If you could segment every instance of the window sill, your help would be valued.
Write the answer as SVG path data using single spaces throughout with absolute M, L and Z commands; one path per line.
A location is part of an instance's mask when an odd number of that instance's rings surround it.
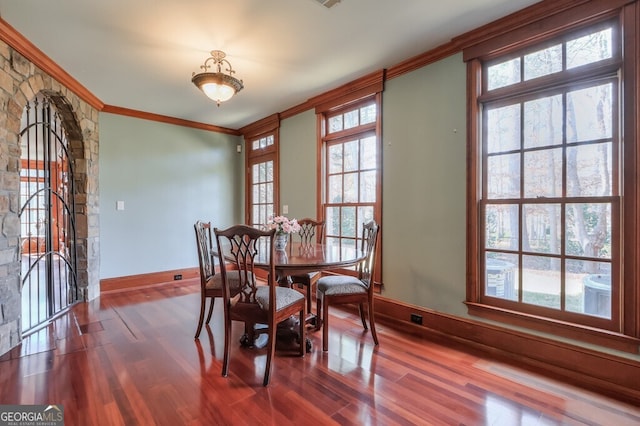
M 526 328 L 556 336 L 579 341 L 600 346 L 611 349 L 634 354 L 640 354 L 640 339 L 614 332 L 587 327 L 528 314 L 488 305 L 471 302 L 464 302 L 467 306 L 469 315 L 478 317 L 514 326 Z

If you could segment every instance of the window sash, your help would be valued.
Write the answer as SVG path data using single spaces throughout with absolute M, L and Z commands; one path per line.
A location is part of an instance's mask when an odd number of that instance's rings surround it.
M 555 92 L 565 93 L 582 87 L 594 85 L 594 76 L 603 81 L 614 81 L 613 106 L 618 104 L 617 94 L 622 90 L 617 81 L 622 64 L 620 43 L 615 41 L 612 57 L 591 65 L 519 82 L 510 86 L 488 90 L 484 70 L 491 64 L 495 64 L 509 57 L 516 57 L 539 48 L 530 46 L 499 58 L 495 56 L 469 62 L 469 72 L 482 77 L 469 79 L 470 88 L 474 88 L 474 81 L 478 82 L 478 91 L 471 97 L 478 102 L 478 108 L 471 108 L 483 118 L 479 122 L 470 116 L 471 129 L 475 128 L 474 122 L 479 124 L 477 128 L 482 130 L 482 146 L 478 143 L 478 149 L 469 152 L 481 154 L 469 163 L 478 165 L 472 169 L 481 172 L 477 177 L 470 179 L 470 196 L 476 199 L 476 220 L 471 221 L 469 229 L 477 235 L 469 241 L 475 248 L 470 253 L 471 259 L 477 259 L 469 264 L 472 279 L 467 294 L 471 313 L 480 314 L 479 306 L 493 306 L 515 314 L 519 312 L 533 316 L 539 320 L 546 318 L 592 326 L 600 329 L 620 332 L 623 328 L 621 322 L 622 297 L 621 250 L 623 241 L 619 239 L 611 255 L 612 279 L 616 284 L 611 292 L 612 307 L 611 320 L 597 317 L 587 317 L 567 309 L 563 302 L 561 310 L 522 303 L 522 278 L 518 277 L 517 302 L 485 294 L 487 287 L 485 281 L 487 269 L 484 259 L 486 253 L 501 252 L 485 247 L 485 230 L 484 217 L 488 205 L 505 205 L 516 202 L 519 220 L 522 221 L 522 209 L 529 204 L 550 204 L 560 201 L 560 211 L 566 211 L 566 206 L 577 202 L 586 203 L 605 202 L 610 203 L 613 235 L 621 233 L 621 219 L 623 212 L 622 197 L 618 194 L 621 189 L 619 184 L 623 177 L 618 160 L 622 151 L 616 142 L 621 139 L 618 126 L 618 109 L 613 109 L 612 137 L 570 144 L 565 140 L 559 145 L 564 162 L 567 149 L 596 143 L 611 142 L 613 147 L 611 156 L 615 163 L 612 168 L 611 194 L 607 197 L 567 197 L 566 193 L 555 199 L 538 200 L 534 197 L 526 199 L 521 192 L 511 198 L 497 199 L 487 199 L 488 192 L 486 180 L 487 160 L 492 154 L 486 154 L 486 114 L 484 108 L 517 103 L 536 98 L 538 92 L 544 94 Z M 563 252 L 556 257 L 564 264 L 577 259 Z M 525 251 L 517 251 L 518 262 L 529 253 Z M 513 152 L 520 156 L 525 151 L 520 144 Z M 573 31 L 560 39 L 565 40 L 577 34 Z M 600 24 L 598 28 L 608 25 L 613 21 L 609 20 Z M 616 26 L 613 32 L 614 41 L 619 35 Z M 565 295 L 565 282 L 562 282 L 562 300 Z M 542 254 L 553 257 L 557 255 Z

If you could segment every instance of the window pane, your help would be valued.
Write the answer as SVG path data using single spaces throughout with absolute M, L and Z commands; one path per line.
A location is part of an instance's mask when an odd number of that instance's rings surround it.
M 567 56 L 567 69 L 571 69 L 583 65 L 595 62 L 612 57 L 612 30 L 610 28 L 566 42 Z
M 562 150 L 558 148 L 539 151 L 526 152 L 524 159 L 525 166 L 524 173 L 524 198 L 550 197 L 558 197 L 562 196 Z
M 335 236 L 340 235 L 340 207 L 328 207 L 326 210 L 327 217 L 326 218 L 326 231 L 327 235 L 333 235 Z
M 265 171 L 266 181 L 272 182 L 274 179 L 274 175 L 273 171 L 274 163 L 273 161 L 269 161 L 265 163 Z
M 575 203 L 566 205 L 566 253 L 570 255 L 589 257 L 607 259 L 611 259 L 611 203 Z
M 539 306 L 557 309 L 561 308 L 560 292 L 561 288 L 560 259 L 547 257 L 525 255 L 523 258 L 523 293 L 522 298 L 523 302 Z
M 516 104 L 503 107 L 491 109 L 487 111 L 487 121 L 486 125 L 487 131 L 487 153 L 494 153 L 514 150 L 520 148 L 520 125 L 521 119 L 520 104 Z
M 359 187 L 358 180 L 358 173 L 350 173 L 344 175 L 343 199 L 342 203 L 354 203 L 358 202 L 358 191 Z
M 328 122 L 329 128 L 328 132 L 331 133 L 339 131 L 343 129 L 343 119 L 342 115 L 338 115 L 328 119 Z
M 261 195 L 260 192 L 260 185 L 254 185 L 256 184 L 252 185 L 252 199 L 254 204 L 259 203 L 262 201 Z
M 342 191 L 343 193 L 342 182 L 342 175 L 335 175 L 329 177 L 329 185 L 327 197 L 329 203 L 339 203 L 343 202 Z
M 348 112 L 344 114 L 344 129 L 348 129 L 359 126 L 359 110 L 354 110 Z
M 374 123 L 376 120 L 376 104 L 374 103 L 372 104 L 364 107 L 360 109 L 360 124 L 362 125 L 370 123 Z
M 519 218 L 517 205 L 495 204 L 486 206 L 485 221 L 486 226 L 485 233 L 485 244 L 487 248 L 507 250 L 517 250 L 519 246 Z
M 376 201 L 376 171 L 375 170 L 371 171 L 363 172 L 360 175 L 360 198 L 359 202 L 363 203 Z
M 554 254 L 560 254 L 561 248 L 561 206 L 558 204 L 526 204 L 523 206 L 525 233 L 523 236 L 523 251 Z
M 357 211 L 359 224 L 358 237 L 362 236 L 362 224 L 370 221 L 374 219 L 374 206 L 360 206 Z
M 563 138 L 562 95 L 556 95 L 554 96 L 538 99 L 524 103 L 524 148 L 547 146 L 561 144 Z
M 265 190 L 266 196 L 265 194 L 266 202 L 269 203 L 273 203 L 274 201 L 274 192 L 273 187 L 274 187 L 272 182 L 268 182 L 270 183 L 265 184 Z
M 507 155 L 500 155 L 488 157 L 487 162 L 487 190 L 489 199 L 493 199 L 516 198 L 520 196 L 520 155 L 516 154 L 509 154 Z
M 511 300 L 518 300 L 518 285 L 519 279 L 518 256 L 509 254 L 486 252 L 485 273 L 485 295 Z
M 521 73 L 520 66 L 520 57 L 488 67 L 488 77 L 487 84 L 488 90 L 490 90 L 506 86 L 519 82 Z
M 346 237 L 355 237 L 357 228 L 356 221 L 356 207 L 343 207 L 341 213 L 341 236 Z
M 566 310 L 611 319 L 611 265 L 607 262 L 601 262 L 576 260 L 569 259 L 566 265 Z
M 562 43 L 524 56 L 524 76 L 525 81 L 542 76 L 551 74 L 557 72 L 562 71 Z
M 607 196 L 612 195 L 611 183 L 613 178 L 612 171 L 612 143 L 605 143 L 603 144 L 584 145 L 573 147 L 567 147 L 567 196 Z
M 361 169 L 375 169 L 377 160 L 376 137 L 372 136 L 373 137 L 369 137 L 361 139 L 360 166 Z
M 573 142 L 586 141 L 609 138 L 612 138 L 612 125 L 613 121 L 612 116 L 612 83 L 606 84 L 573 91 L 567 93 L 567 142 Z
M 331 174 L 338 173 L 342 172 L 343 156 L 341 143 L 336 145 L 329 146 L 328 153 L 328 158 L 329 162 L 328 173 Z
M 344 150 L 344 172 L 354 171 L 358 169 L 359 161 L 359 141 L 353 141 L 347 142 L 343 144 Z

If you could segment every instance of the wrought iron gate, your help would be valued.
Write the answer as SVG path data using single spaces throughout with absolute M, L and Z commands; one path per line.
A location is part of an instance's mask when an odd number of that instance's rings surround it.
M 24 108 L 20 135 L 21 149 L 20 193 L 21 251 L 22 311 L 22 334 L 28 333 L 36 330 L 78 300 L 75 213 L 75 192 L 71 154 L 62 121 L 50 99 L 39 95 Z

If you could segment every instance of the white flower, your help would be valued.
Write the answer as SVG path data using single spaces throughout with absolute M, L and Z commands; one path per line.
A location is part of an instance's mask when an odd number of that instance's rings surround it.
M 278 231 L 275 233 L 286 233 L 286 234 L 298 232 L 301 228 L 296 219 L 289 219 L 284 216 L 277 216 L 273 217 L 270 217 L 267 223 L 267 229 L 275 229 Z

